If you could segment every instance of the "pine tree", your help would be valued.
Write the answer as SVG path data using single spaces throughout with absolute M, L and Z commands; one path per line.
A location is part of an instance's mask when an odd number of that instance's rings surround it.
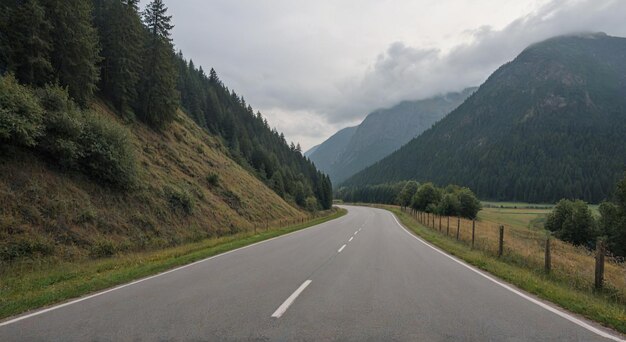
M 173 27 L 171 23 L 171 16 L 166 16 L 167 10 L 162 0 L 155 0 L 148 4 L 144 13 L 144 22 L 148 30 L 149 38 L 146 46 L 143 60 L 145 66 L 141 83 L 141 97 L 139 103 L 139 112 L 144 121 L 156 128 L 163 128 L 174 119 L 179 103 L 179 94 L 176 88 L 177 73 L 174 63 L 174 54 L 170 36 L 170 31 Z
M 92 2 L 88 0 L 42 0 L 45 9 L 53 28 L 51 38 L 53 48 L 51 54 L 52 66 L 56 77 L 61 84 L 67 87 L 70 94 L 80 105 L 86 105 L 96 91 L 99 78 L 99 69 L 97 65 L 101 59 L 97 32 L 92 22 Z
M 4 60 L 5 67 L 0 66 L 0 70 L 5 69 L 14 73 L 17 79 L 22 83 L 40 86 L 46 83 L 51 75 L 52 67 L 50 60 L 50 54 L 52 47 L 50 40 L 50 35 L 52 27 L 49 21 L 46 17 L 44 9 L 37 0 L 26 0 L 15 4 L 11 7 L 4 5 L 0 9 L 4 15 L 0 20 L 4 28 L 0 26 L 0 54 L 4 56 L 0 58 Z
M 104 95 L 110 98 L 119 111 L 125 114 L 131 112 L 131 106 L 135 105 L 138 97 L 137 88 L 142 70 L 142 61 L 144 34 L 144 29 L 137 8 L 137 0 L 125 1 L 114 0 L 108 3 L 102 11 L 102 19 L 98 21 L 103 60 L 101 64 L 101 88 Z

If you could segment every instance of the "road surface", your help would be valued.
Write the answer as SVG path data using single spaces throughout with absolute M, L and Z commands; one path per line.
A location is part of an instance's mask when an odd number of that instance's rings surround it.
M 256 340 L 261 341 L 559 341 L 603 341 L 620 340 L 615 334 L 541 303 L 431 247 L 402 228 L 391 213 L 376 208 L 346 207 L 350 212 L 342 218 L 205 260 L 158 276 L 59 307 L 0 323 L 0 341 L 167 341 L 171 340 L 220 341 Z

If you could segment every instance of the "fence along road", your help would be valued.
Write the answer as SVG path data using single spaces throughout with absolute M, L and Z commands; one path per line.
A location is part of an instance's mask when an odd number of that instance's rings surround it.
M 339 219 L 199 262 L 186 267 L 77 301 L 0 323 L 0 341 L 47 340 L 67 341 L 110 340 L 397 340 L 416 341 L 446 340 L 601 341 L 620 340 L 617 334 L 553 308 L 460 262 L 417 238 L 403 228 L 389 212 L 375 208 L 347 207 L 349 214 Z

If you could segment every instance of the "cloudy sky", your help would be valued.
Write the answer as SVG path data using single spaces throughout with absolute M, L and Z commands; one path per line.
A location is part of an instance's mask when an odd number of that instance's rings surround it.
M 501 64 L 512 59 L 528 45 L 555 35 L 586 31 L 602 31 L 611 35 L 626 36 L 626 0 L 297 0 L 165 0 L 175 25 L 173 36 L 176 48 L 207 70 L 212 66 L 227 86 L 245 97 L 246 101 L 265 115 L 271 125 L 284 132 L 288 140 L 299 142 L 305 150 L 321 142 L 341 128 L 357 124 L 370 112 L 378 108 L 390 106 L 402 100 L 417 99 L 480 84 Z

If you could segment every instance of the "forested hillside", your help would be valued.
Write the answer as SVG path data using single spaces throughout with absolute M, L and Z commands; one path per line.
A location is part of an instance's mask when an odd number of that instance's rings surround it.
M 181 104 L 187 114 L 202 127 L 223 138 L 229 148 L 232 158 L 245 168 L 254 173 L 267 185 L 282 197 L 294 202 L 299 206 L 311 209 L 321 208 L 328 209 L 332 204 L 332 186 L 328 177 L 316 169 L 315 165 L 303 156 L 298 146 L 292 143 L 288 145 L 283 134 L 271 129 L 266 119 L 257 110 L 256 115 L 251 106 L 245 102 L 244 98 L 231 91 L 222 83 L 213 68 L 207 76 L 201 68 L 196 68 L 192 61 L 187 62 L 179 52 L 177 59 L 179 70 L 178 88 L 181 92 Z
M 535 202 L 554 202 L 562 198 L 579 198 L 596 204 L 611 194 L 626 162 L 626 39 L 599 34 L 588 34 L 557 37 L 528 47 L 513 61 L 504 65 L 491 75 L 478 91 L 444 119 L 396 152 L 348 180 L 347 185 L 375 184 L 410 179 L 446 184 L 453 183 L 470 187 L 483 199 Z
M 427 129 L 457 107 L 477 89 L 475 88 L 468 88 L 460 92 L 455 92 L 415 101 L 404 101 L 390 108 L 380 109 L 368 114 L 360 125 L 343 129 L 320 145 L 316 152 L 310 154 L 310 158 L 321 171 L 328 173 L 333 183 L 339 184 L 359 171 L 390 154 Z
M 36 255 L 50 255 L 72 259 L 85 255 L 104 256 L 120 251 L 157 247 L 248 230 L 282 219 L 304 217 L 303 208 L 312 211 L 329 208 L 332 204 L 331 183 L 294 145 L 290 144 L 238 95 L 224 85 L 213 70 L 208 75 L 174 51 L 170 35 L 173 23 L 162 0 L 154 0 L 140 13 L 137 0 L 7 0 L 0 4 L 0 262 Z
M 137 0 L 30 0 L 26 1 L 10 0 L 2 3 L 0 71 L 13 73 L 20 83 L 35 86 L 57 84 L 66 88 L 72 99 L 85 108 L 96 95 L 110 102 L 123 118 L 131 121 L 136 117 L 157 130 L 165 130 L 174 117 L 179 106 L 202 127 L 224 139 L 231 157 L 273 189 L 282 197 L 302 207 L 328 209 L 332 202 L 330 180 L 310 163 L 293 144 L 289 145 L 283 136 L 269 126 L 259 113 L 255 113 L 242 97 L 226 87 L 218 78 L 214 70 L 207 75 L 190 61 L 183 60 L 182 53 L 174 54 L 170 34 L 173 24 L 166 7 L 161 0 L 152 1 L 140 14 Z

